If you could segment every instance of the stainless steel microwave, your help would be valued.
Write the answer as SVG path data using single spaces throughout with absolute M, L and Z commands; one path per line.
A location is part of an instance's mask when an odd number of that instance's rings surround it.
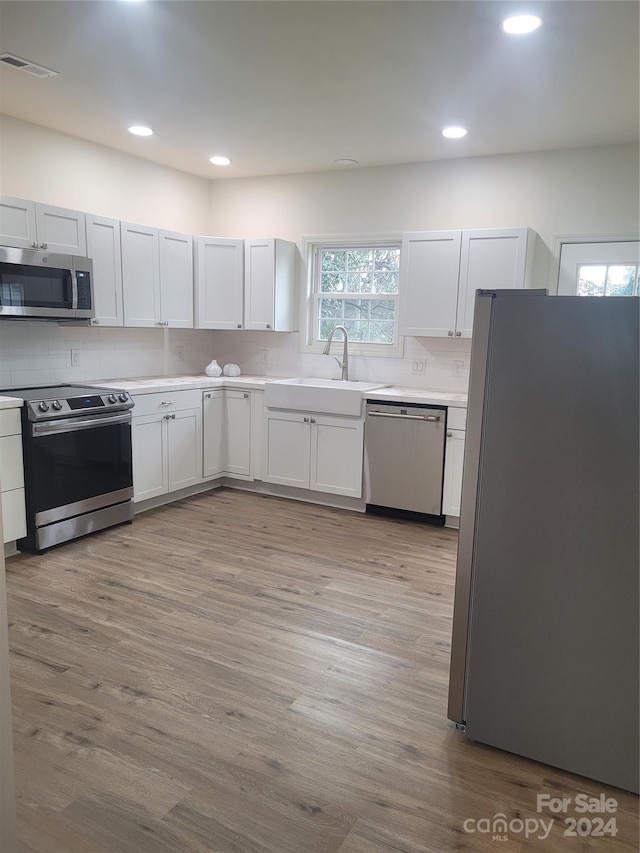
M 0 246 L 0 318 L 87 319 L 94 317 L 92 261 L 88 258 Z

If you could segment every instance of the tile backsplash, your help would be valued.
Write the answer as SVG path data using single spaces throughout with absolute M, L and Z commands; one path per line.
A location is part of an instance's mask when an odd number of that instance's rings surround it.
M 200 374 L 211 359 L 216 358 L 221 365 L 236 362 L 244 374 L 279 377 L 300 376 L 335 377 L 339 370 L 333 357 L 299 352 L 299 334 L 266 332 L 90 327 L 16 321 L 0 322 L 0 389 L 30 386 L 164 375 Z M 350 378 L 460 393 L 467 392 L 471 341 L 433 338 L 405 338 L 404 358 L 369 358 L 350 355 Z M 77 351 L 78 365 L 72 365 L 72 350 Z M 335 356 L 341 353 L 340 342 L 335 342 Z M 416 373 L 416 367 L 425 369 Z

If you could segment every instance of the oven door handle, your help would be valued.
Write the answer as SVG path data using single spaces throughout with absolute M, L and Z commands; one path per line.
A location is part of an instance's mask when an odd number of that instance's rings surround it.
M 31 424 L 31 436 L 36 436 L 49 435 L 95 428 L 105 426 L 131 423 L 132 418 L 131 414 L 128 410 L 126 413 L 120 413 L 109 416 L 64 418 L 56 421 L 51 421 Z

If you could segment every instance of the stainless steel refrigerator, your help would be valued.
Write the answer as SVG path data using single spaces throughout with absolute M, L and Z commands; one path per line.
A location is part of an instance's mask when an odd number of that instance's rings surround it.
M 478 291 L 476 297 L 453 628 L 448 714 L 471 739 L 631 791 L 638 792 L 639 664 L 639 353 L 640 299 L 635 297 L 549 297 L 544 290 Z

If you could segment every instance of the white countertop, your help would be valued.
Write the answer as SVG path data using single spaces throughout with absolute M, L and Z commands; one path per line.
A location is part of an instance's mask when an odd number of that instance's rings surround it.
M 133 379 L 114 379 L 107 381 L 88 381 L 81 384 L 104 388 L 115 388 L 127 391 L 133 395 L 158 392 L 196 389 L 231 388 L 259 390 L 264 389 L 265 383 L 285 377 L 271 377 L 244 375 L 237 377 L 210 377 L 204 374 L 192 375 L 144 377 Z M 364 398 L 376 400 L 396 400 L 400 402 L 428 404 L 466 408 L 467 404 L 467 394 L 461 394 L 410 387 L 389 386 L 362 393 Z M 22 406 L 22 399 L 6 396 L 0 396 L 0 409 Z
M 0 396 L 0 409 L 8 409 L 21 407 L 23 402 L 23 398 L 4 396 Z

